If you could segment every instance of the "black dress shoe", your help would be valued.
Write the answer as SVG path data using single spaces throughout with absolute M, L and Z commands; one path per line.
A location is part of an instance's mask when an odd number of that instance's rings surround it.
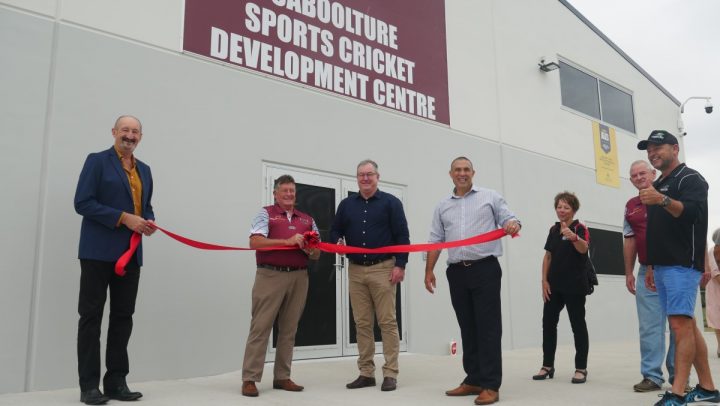
M 554 367 L 550 367 L 542 366 L 541 369 L 541 373 L 533 376 L 532 377 L 533 380 L 538 380 L 551 379 L 554 377 L 555 369 Z
M 98 388 L 94 388 L 87 391 L 81 391 L 80 401 L 88 405 L 102 405 L 109 401 L 109 397 L 103 394 Z
M 571 380 L 571 383 L 576 384 L 581 384 L 586 382 L 588 373 L 587 370 L 582 370 L 576 369 L 575 373 L 578 373 L 582 375 L 582 378 L 577 378 L 573 377 Z
M 397 382 L 396 378 L 389 377 L 385 377 L 381 386 L 381 391 L 393 391 L 395 390 L 397 386 Z
M 355 389 L 373 386 L 376 386 L 376 382 L 374 377 L 367 377 L 360 375 L 357 379 L 350 383 L 346 384 L 346 388 L 351 389 Z
M 142 393 L 138 392 L 132 392 L 125 383 L 115 385 L 110 387 L 106 386 L 104 387 L 106 395 L 111 399 L 123 401 L 133 401 L 138 399 L 142 397 Z

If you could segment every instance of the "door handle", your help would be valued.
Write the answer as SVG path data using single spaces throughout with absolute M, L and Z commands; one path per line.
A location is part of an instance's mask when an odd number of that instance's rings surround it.
M 345 256 L 343 255 L 336 254 L 336 262 L 334 265 L 334 266 L 336 269 L 336 271 L 341 271 L 345 266 Z M 337 261 L 337 258 L 339 258 L 339 261 Z

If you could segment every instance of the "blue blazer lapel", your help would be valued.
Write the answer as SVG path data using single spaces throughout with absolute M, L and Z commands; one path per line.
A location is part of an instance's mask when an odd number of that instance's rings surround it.
M 108 158 L 111 164 L 116 171 L 120 177 L 123 184 L 127 192 L 132 200 L 132 195 L 130 187 L 129 180 L 127 179 L 127 175 L 124 170 L 115 150 L 112 146 L 107 152 Z
M 146 168 L 147 168 L 145 164 L 140 161 L 136 159 L 137 163 L 136 164 L 138 171 L 142 184 L 142 191 L 141 202 L 143 210 L 143 215 L 145 216 L 144 212 L 146 207 L 147 207 L 151 182 L 150 176 Z

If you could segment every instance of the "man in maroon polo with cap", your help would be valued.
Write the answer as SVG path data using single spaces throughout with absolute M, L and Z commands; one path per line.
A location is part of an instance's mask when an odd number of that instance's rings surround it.
M 289 175 L 283 175 L 275 180 L 273 194 L 275 201 L 274 205 L 263 207 L 253 221 L 250 233 L 250 247 L 254 249 L 276 246 L 297 246 L 296 250 L 278 250 L 256 251 L 257 268 L 255 282 L 252 291 L 252 319 L 244 356 L 242 375 L 242 395 L 256 397 L 259 393 L 255 383 L 261 381 L 269 336 L 276 317 L 278 321 L 278 336 L 275 356 L 273 388 L 296 392 L 305 388 L 296 384 L 290 379 L 291 367 L 297 326 L 304 309 L 308 288 L 307 259 L 317 259 L 320 253 L 318 249 L 305 247 L 303 236 L 304 232 L 318 230 L 312 217 L 295 209 L 296 187 L 294 179 Z

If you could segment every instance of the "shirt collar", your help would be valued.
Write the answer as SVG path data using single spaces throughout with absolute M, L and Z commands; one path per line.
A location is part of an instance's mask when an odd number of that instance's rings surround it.
M 460 199 L 468 196 L 472 193 L 475 192 L 479 192 L 479 189 L 474 183 L 471 188 L 468 192 L 468 193 L 463 196 L 457 196 L 455 192 L 457 188 L 453 188 L 451 196 L 450 195 L 451 199 Z
M 578 224 L 579 223 L 579 219 L 573 219 L 573 221 L 567 226 L 570 228 Z M 560 222 L 558 221 L 554 223 L 556 224 L 556 226 L 560 227 Z
M 680 163 L 670 174 L 668 177 L 676 177 L 686 166 L 686 164 L 684 163 Z
M 366 199 L 359 192 L 355 195 L 356 199 L 367 200 L 371 200 L 376 198 L 378 199 L 382 198 L 382 193 L 379 188 L 376 191 L 370 198 Z
M 113 145 L 113 147 L 117 155 L 120 160 L 124 157 L 122 153 L 117 147 L 118 146 Z M 136 165 L 136 161 L 134 155 L 131 155 L 131 159 L 132 167 L 133 169 Z
M 275 210 L 276 210 L 287 215 L 287 213 L 288 211 L 283 208 L 276 202 L 277 203 L 274 203 Z M 297 215 L 295 208 L 294 207 L 292 213 L 292 217 L 298 216 Z
M 685 163 L 681 163 L 667 176 L 658 178 L 657 181 L 658 183 L 666 181 L 667 179 L 676 177 L 686 166 L 686 164 Z

